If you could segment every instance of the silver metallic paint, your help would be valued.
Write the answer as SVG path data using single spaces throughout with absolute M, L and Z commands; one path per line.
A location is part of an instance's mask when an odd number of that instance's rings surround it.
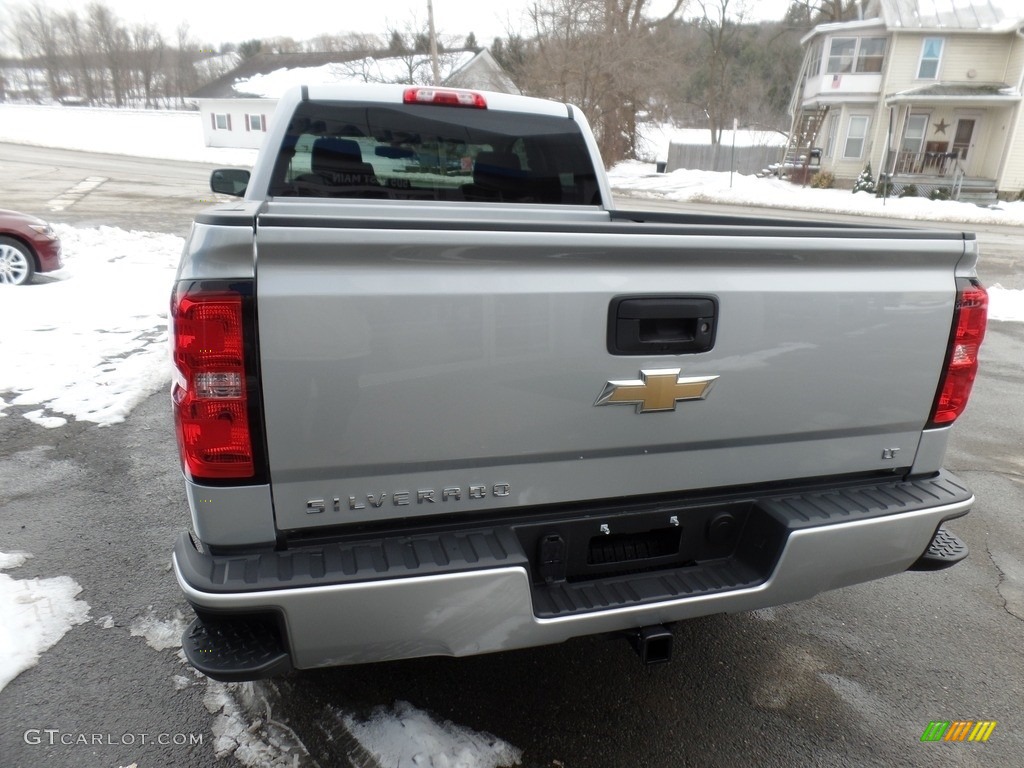
M 316 226 L 260 226 L 258 240 L 259 311 L 262 376 L 276 517 L 281 530 L 325 524 L 322 516 L 306 514 L 309 499 L 502 480 L 515 489 L 510 498 L 482 500 L 474 509 L 490 509 L 910 467 L 934 396 L 953 312 L 953 269 L 964 253 L 964 242 L 951 239 L 804 237 L 722 233 L 714 237 L 591 231 L 585 224 L 570 232 L 512 231 L 497 218 L 493 230 L 467 231 L 429 217 L 416 229 L 416 206 L 389 206 L 364 227 L 337 207 Z M 613 295 L 715 294 L 720 306 L 716 348 L 699 355 L 612 357 L 605 348 L 608 304 Z M 718 375 L 713 398 L 673 412 L 639 420 L 630 408 L 594 408 L 594 381 L 635 378 L 637 370 L 673 367 L 690 376 Z M 389 509 L 364 509 L 339 514 L 338 523 L 387 519 Z M 414 506 L 389 511 L 392 517 L 424 514 Z M 883 460 L 883 451 L 895 448 L 896 460 Z M 278 201 L 270 209 L 279 214 L 289 206 Z
M 517 567 L 454 574 L 321 587 L 239 594 L 212 594 L 196 590 L 184 581 L 176 560 L 173 565 L 179 584 L 190 602 L 211 609 L 281 609 L 285 618 L 294 665 L 300 668 L 403 659 L 429 655 L 462 656 L 556 643 L 575 637 L 663 623 L 712 614 L 752 610 L 810 598 L 820 592 L 903 572 L 922 554 L 940 523 L 969 509 L 974 497 L 966 502 L 902 514 L 793 531 L 771 577 L 757 588 L 551 619 L 538 619 L 533 613 L 528 573 Z
M 218 487 L 198 485 L 185 478 L 186 493 L 196 534 L 204 544 L 215 546 L 272 546 L 277 540 L 269 485 Z

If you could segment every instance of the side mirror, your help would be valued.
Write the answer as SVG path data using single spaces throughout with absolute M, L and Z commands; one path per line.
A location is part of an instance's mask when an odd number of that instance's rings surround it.
M 223 194 L 240 197 L 244 196 L 251 176 L 250 171 L 241 169 L 217 169 L 211 173 L 210 185 L 213 192 Z

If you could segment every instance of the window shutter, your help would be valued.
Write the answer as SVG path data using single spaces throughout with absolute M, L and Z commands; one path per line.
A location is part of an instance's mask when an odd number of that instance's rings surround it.
M 245 117 L 246 131 L 248 132 L 251 130 L 250 125 L 250 115 L 246 112 Z
M 231 115 L 229 112 L 227 115 L 227 122 L 228 130 L 231 131 L 232 129 Z
M 211 112 L 211 120 L 212 128 L 215 132 L 217 130 L 216 121 L 216 114 L 213 112 Z
M 267 128 L 267 124 L 266 115 L 262 113 L 261 118 L 261 130 L 266 133 Z

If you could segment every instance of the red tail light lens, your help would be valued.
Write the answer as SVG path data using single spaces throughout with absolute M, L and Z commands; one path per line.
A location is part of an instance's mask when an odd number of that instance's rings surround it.
M 966 407 L 978 369 L 978 356 L 985 333 L 987 321 L 988 295 L 986 291 L 977 281 L 960 281 L 954 316 L 954 323 L 945 367 L 929 424 L 930 427 L 949 425 L 959 417 Z
M 172 393 L 179 449 L 186 474 L 194 480 L 246 479 L 255 476 L 254 440 L 250 422 L 250 401 L 247 385 L 244 330 L 245 325 L 244 298 L 241 293 L 225 288 L 212 289 L 200 286 L 179 287 L 172 300 L 173 360 L 175 371 Z
M 483 95 L 475 92 L 450 89 L 443 89 L 424 87 L 417 87 L 404 90 L 403 100 L 404 104 L 426 104 L 487 109 L 487 102 Z

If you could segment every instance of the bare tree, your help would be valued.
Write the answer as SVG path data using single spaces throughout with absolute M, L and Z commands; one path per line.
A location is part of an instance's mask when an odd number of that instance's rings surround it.
M 297 53 L 302 51 L 302 46 L 292 38 L 287 36 L 279 36 L 262 40 L 262 51 L 275 54 Z
M 184 97 L 198 87 L 197 77 L 194 62 L 198 54 L 198 45 L 191 36 L 187 22 L 183 22 L 176 30 L 176 45 L 173 68 L 174 91 L 177 98 L 179 107 L 184 106 Z
M 359 53 L 368 54 L 373 51 L 380 50 L 382 42 L 378 35 L 357 33 L 349 33 L 342 35 L 323 34 L 305 42 L 303 46 L 306 51 L 311 52 L 340 53 Z
M 733 79 L 731 69 L 737 65 L 737 39 L 746 9 L 745 0 L 695 0 L 701 12 L 698 24 L 704 38 L 704 44 L 701 50 L 701 58 L 705 71 L 704 108 L 713 145 L 720 144 L 722 131 L 726 125 L 731 113 L 735 114 L 730 96 L 730 87 Z
M 61 52 L 54 15 L 40 2 L 35 2 L 29 7 L 20 9 L 16 15 L 16 25 L 23 58 L 32 58 L 42 65 L 50 97 L 56 100 L 61 98 L 64 94 L 61 72 L 62 50 Z
M 129 35 L 110 9 L 103 4 L 94 2 L 89 5 L 87 11 L 88 25 L 93 46 L 102 56 L 105 63 L 113 95 L 115 105 L 121 107 L 125 105 L 129 82 L 129 68 L 128 63 L 130 44 Z
M 665 64 L 664 37 L 658 33 L 675 18 L 684 6 L 685 0 L 676 0 L 664 16 L 653 20 L 647 14 L 648 0 L 545 0 L 535 3 L 529 13 L 535 34 L 536 47 L 524 72 L 523 90 L 577 104 L 589 115 L 605 162 L 611 164 L 635 153 L 637 140 L 637 116 L 649 108 L 656 82 Z
M 383 79 L 392 82 L 421 85 L 433 84 L 432 64 L 430 54 L 430 33 L 428 23 L 413 15 L 402 27 L 388 26 L 383 35 L 389 41 L 387 52 L 391 58 L 399 60 L 403 71 L 401 76 L 388 78 L 373 74 L 370 81 L 379 82 Z M 452 36 L 439 32 L 435 35 L 438 49 L 443 52 L 455 46 L 456 42 Z M 439 67 L 446 71 L 451 69 L 452 55 L 443 53 L 439 57 Z
M 89 44 L 88 33 L 82 21 L 74 10 L 57 16 L 57 24 L 69 58 L 69 67 L 75 94 L 90 104 L 96 103 L 98 96 L 93 52 Z
M 152 25 L 138 25 L 132 30 L 131 45 L 133 56 L 133 70 L 137 75 L 144 99 L 146 109 L 153 105 L 154 87 L 157 76 L 163 67 L 166 50 L 165 42 L 156 27 Z
M 861 11 L 863 0 L 791 0 L 785 19 L 788 23 L 805 27 L 809 27 L 819 24 L 846 21 L 856 19 Z

